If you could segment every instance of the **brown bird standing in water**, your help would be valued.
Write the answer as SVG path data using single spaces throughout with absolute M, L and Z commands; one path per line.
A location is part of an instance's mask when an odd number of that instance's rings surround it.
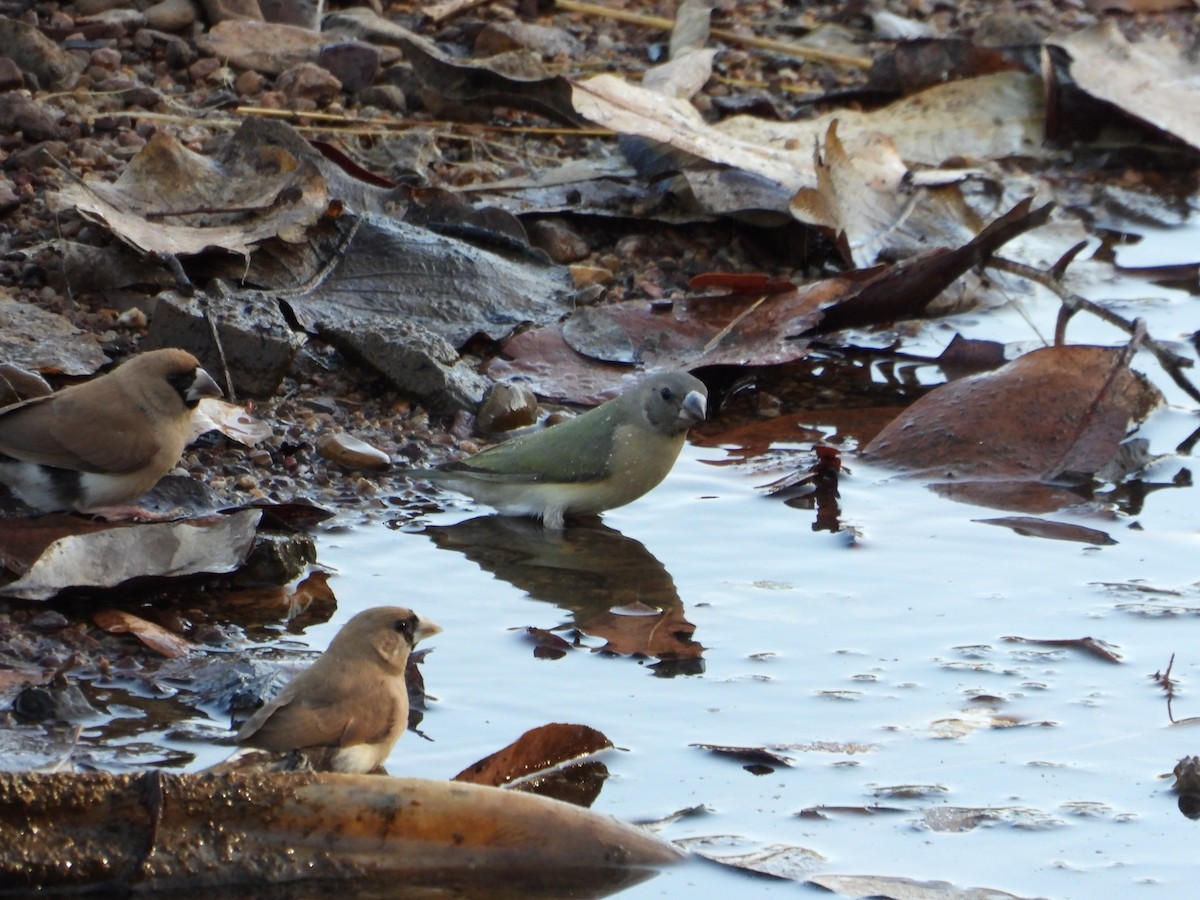
M 42 512 L 66 510 L 109 513 L 147 492 L 178 462 L 190 433 L 193 411 L 202 398 L 221 396 L 221 390 L 192 354 L 178 349 L 162 349 L 139 354 L 107 374 L 87 382 L 0 409 L 0 479 L 21 501 Z M 117 509 L 128 514 L 145 511 Z
M 297 753 L 303 756 L 302 766 L 322 771 L 365 774 L 381 766 L 407 727 L 409 708 L 405 671 L 411 650 L 418 641 L 442 631 L 439 626 L 404 607 L 377 607 L 360 612 L 350 619 L 312 666 L 295 677 L 283 690 L 242 725 L 236 738 L 241 745 L 281 755 Z M 214 769 L 223 769 L 249 755 L 244 749 Z

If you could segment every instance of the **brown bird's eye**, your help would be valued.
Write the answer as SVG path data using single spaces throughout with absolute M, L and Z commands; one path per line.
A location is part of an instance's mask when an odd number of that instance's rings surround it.
M 399 619 L 394 622 L 393 627 L 396 632 L 403 634 L 411 634 L 413 622 L 409 619 Z

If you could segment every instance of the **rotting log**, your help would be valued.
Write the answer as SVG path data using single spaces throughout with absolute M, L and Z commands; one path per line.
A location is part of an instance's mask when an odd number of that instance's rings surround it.
M 0 772 L 0 894 L 41 891 L 176 891 L 226 886 L 230 888 L 351 879 L 390 885 L 390 897 L 453 891 L 456 896 L 602 896 L 651 876 L 658 867 L 681 859 L 680 851 L 649 833 L 588 810 L 533 795 L 468 784 L 377 776 L 300 773 L 171 774 L 154 771 L 136 774 Z

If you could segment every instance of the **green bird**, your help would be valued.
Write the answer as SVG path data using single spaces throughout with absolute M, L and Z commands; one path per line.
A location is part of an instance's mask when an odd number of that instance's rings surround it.
M 505 514 L 540 517 L 549 530 L 562 530 L 565 516 L 594 514 L 630 503 L 659 484 L 674 465 L 690 427 L 706 417 L 707 389 L 702 382 L 684 371 L 651 375 L 623 394 L 575 418 L 534 433 L 515 437 L 466 459 L 409 473 L 466 495 Z

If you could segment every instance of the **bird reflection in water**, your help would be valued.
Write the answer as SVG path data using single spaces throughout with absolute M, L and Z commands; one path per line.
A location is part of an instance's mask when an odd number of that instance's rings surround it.
M 704 672 L 703 646 L 694 640 L 695 626 L 687 620 L 671 575 L 643 544 L 601 523 L 598 518 L 570 524 L 560 535 L 547 535 L 539 523 L 526 518 L 481 516 L 448 526 L 428 526 L 424 532 L 441 548 L 459 552 L 485 570 L 529 594 L 532 598 L 550 603 L 572 614 L 571 621 L 550 629 L 529 629 L 535 640 L 541 639 L 541 655 L 561 655 L 580 642 L 554 641 L 566 629 L 607 641 L 596 652 L 658 659 L 650 668 L 660 677 Z

